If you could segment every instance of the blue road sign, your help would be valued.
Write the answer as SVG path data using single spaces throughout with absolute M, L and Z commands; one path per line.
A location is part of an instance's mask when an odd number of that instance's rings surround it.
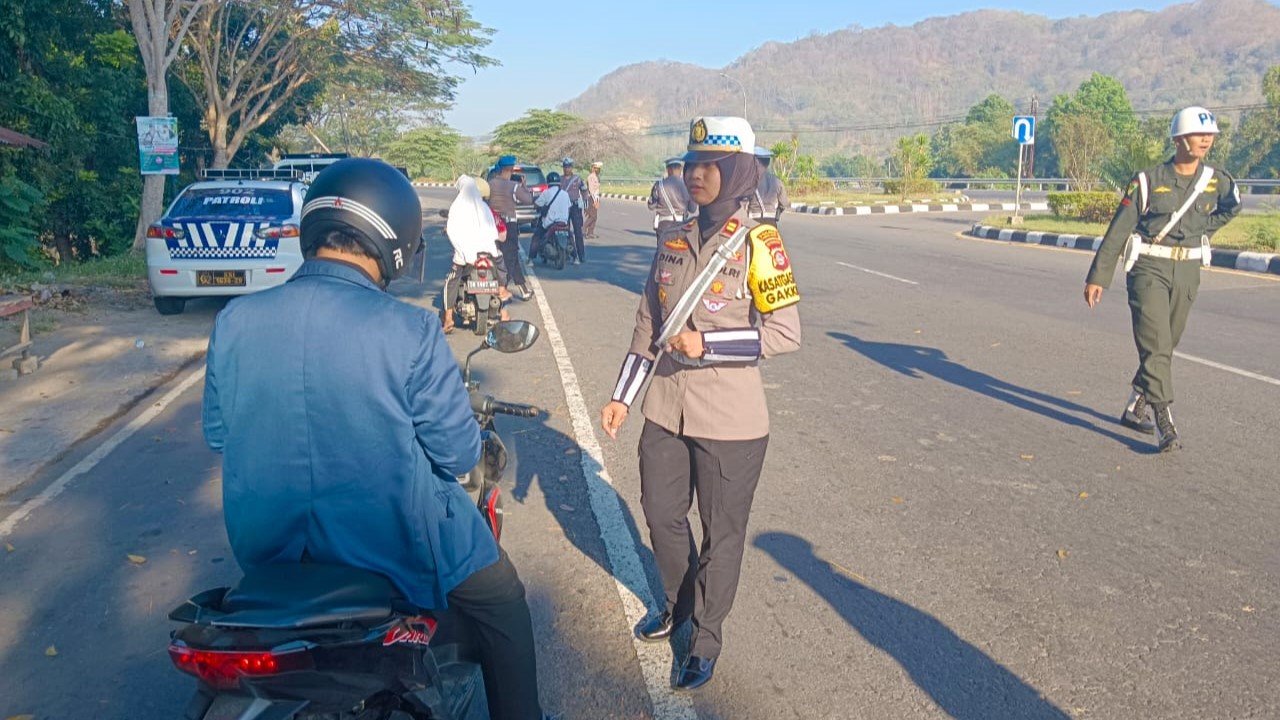
M 1035 116 L 1015 116 L 1013 119 L 1012 132 L 1012 136 L 1022 145 L 1034 144 L 1035 140 Z

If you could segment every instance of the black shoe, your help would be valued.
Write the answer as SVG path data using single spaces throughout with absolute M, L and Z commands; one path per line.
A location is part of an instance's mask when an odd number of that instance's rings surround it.
M 636 634 L 637 638 L 645 642 L 662 642 L 671 636 L 677 624 L 670 612 L 664 612 L 659 615 L 643 622 L 637 627 Z
M 694 690 L 704 685 L 712 679 L 717 658 L 702 658 L 692 655 L 687 658 L 678 675 L 675 688 L 679 690 Z
M 1142 433 L 1151 434 L 1156 433 L 1156 427 L 1150 416 L 1149 406 L 1144 395 L 1135 389 L 1120 419 L 1120 423 L 1126 427 Z
M 1155 408 L 1155 422 L 1156 436 L 1159 452 L 1164 453 L 1181 449 L 1178 432 L 1172 420 L 1171 409 L 1168 404 Z

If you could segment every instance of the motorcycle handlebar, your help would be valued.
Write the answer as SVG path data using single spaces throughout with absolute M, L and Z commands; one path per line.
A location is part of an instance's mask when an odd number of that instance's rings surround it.
M 496 400 L 491 396 L 474 394 L 471 399 L 472 408 L 475 412 L 488 415 L 503 414 L 521 417 L 535 417 L 540 414 L 540 410 L 534 406 L 516 403 L 510 403 Z

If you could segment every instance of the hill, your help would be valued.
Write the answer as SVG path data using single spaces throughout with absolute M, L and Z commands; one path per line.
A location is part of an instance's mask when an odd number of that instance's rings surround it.
M 680 136 L 690 116 L 706 113 L 740 114 L 743 94 L 738 85 L 719 76 L 723 72 L 742 82 L 748 97 L 748 116 L 770 144 L 798 129 L 806 146 L 876 151 L 907 131 L 928 131 L 965 113 L 969 107 L 993 92 L 1002 94 L 1023 111 L 1029 110 L 1031 96 L 1038 96 L 1042 113 L 1056 94 L 1071 92 L 1094 71 L 1113 76 L 1122 81 L 1135 108 L 1162 112 L 1191 103 L 1220 108 L 1231 119 L 1234 107 L 1262 102 L 1260 79 L 1267 68 L 1280 62 L 1280 6 L 1266 0 L 1201 0 L 1156 12 L 1128 11 L 1055 20 L 1019 12 L 984 10 L 925 20 L 908 27 L 848 28 L 787 43 L 768 42 L 721 69 L 664 61 L 649 62 L 620 67 L 559 108 L 580 115 L 670 135 L 668 146 Z

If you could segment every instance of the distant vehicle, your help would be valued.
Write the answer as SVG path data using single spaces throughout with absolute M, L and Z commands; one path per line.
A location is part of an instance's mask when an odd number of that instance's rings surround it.
M 286 154 L 272 166 L 274 170 L 298 171 L 303 182 L 310 183 L 320 171 L 340 160 L 350 157 L 348 153 L 301 153 L 297 154 Z
M 545 191 L 548 187 L 544 173 L 537 165 L 519 163 L 514 167 L 513 178 L 518 181 L 522 179 L 535 200 L 541 192 Z M 517 204 L 517 215 L 522 227 L 526 225 L 532 226 L 538 214 L 534 204 Z M 486 173 L 486 178 L 491 179 L 497 172 L 496 165 L 490 167 Z
M 206 172 L 207 180 L 191 184 L 180 193 L 163 217 L 147 230 L 146 253 L 149 280 L 156 310 L 163 315 L 181 314 L 189 297 L 243 295 L 279 285 L 289 279 L 303 262 L 299 238 L 301 211 L 307 187 L 296 170 L 230 170 Z

